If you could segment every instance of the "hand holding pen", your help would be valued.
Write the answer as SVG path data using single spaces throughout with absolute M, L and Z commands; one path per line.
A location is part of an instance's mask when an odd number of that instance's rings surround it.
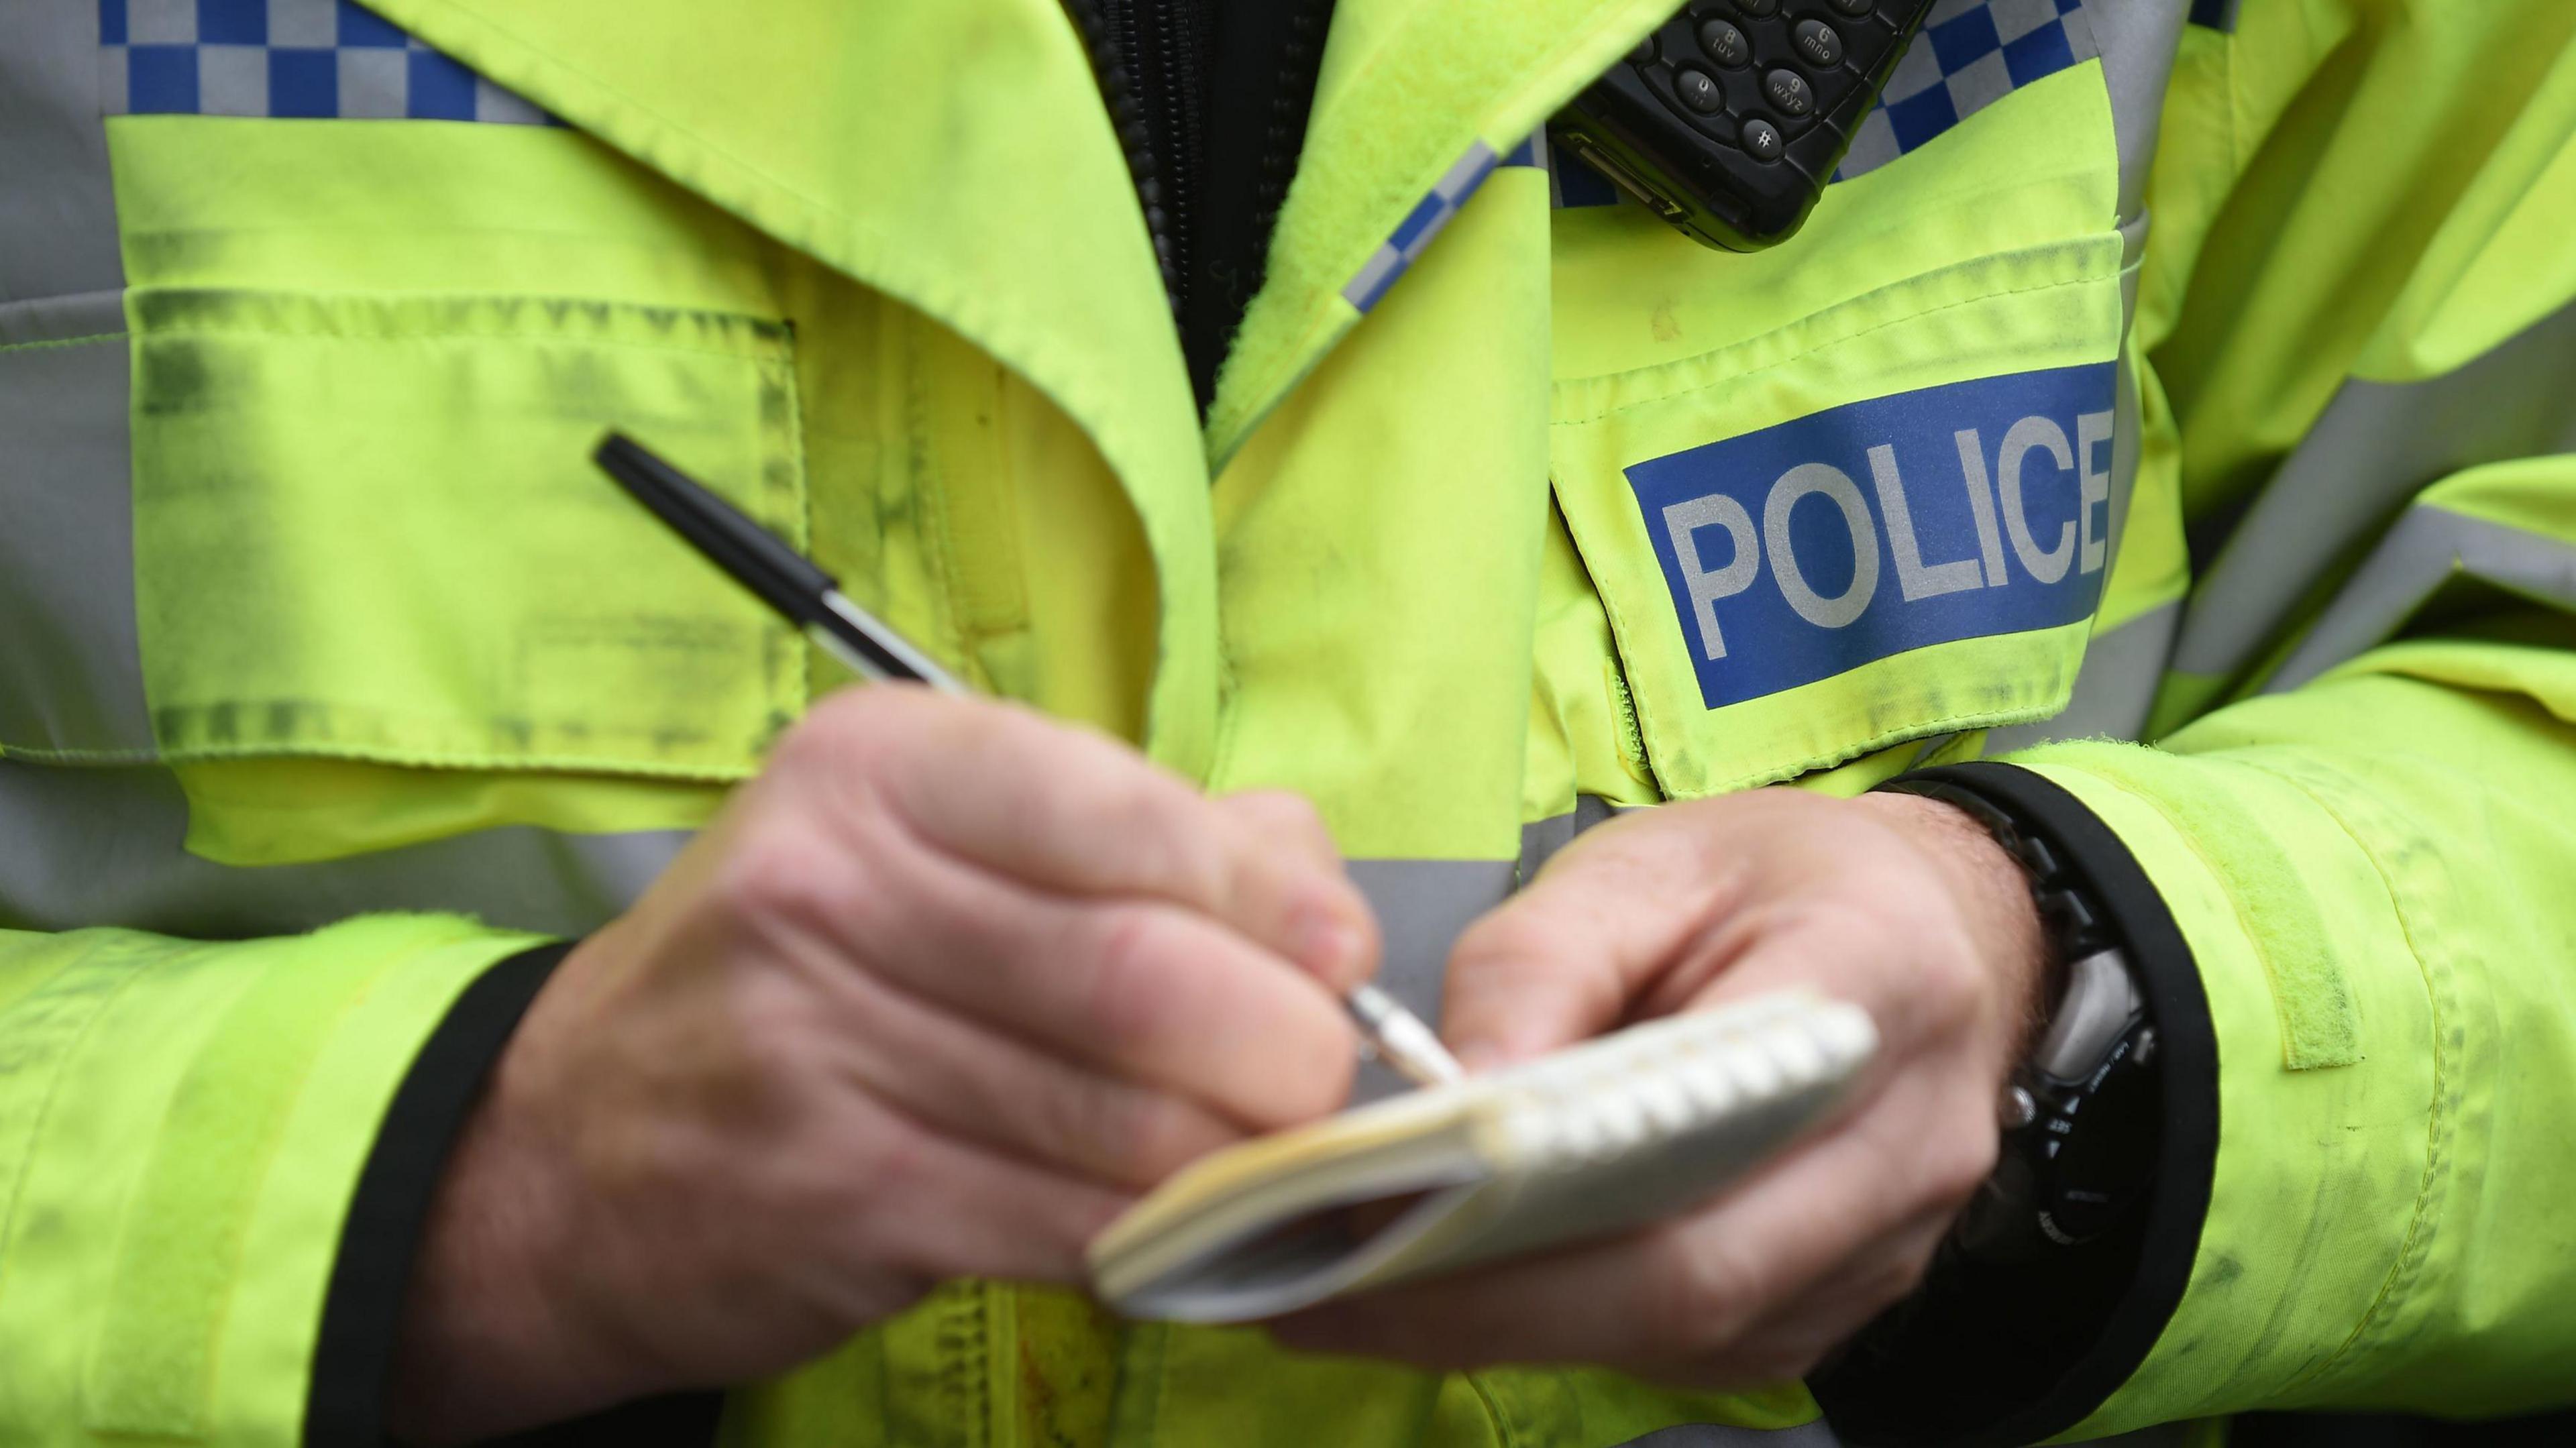
M 684 539 L 839 661 L 867 679 L 919 682 L 945 693 L 963 695 L 971 691 L 894 630 L 843 595 L 832 576 L 717 495 L 630 438 L 612 433 L 594 453 L 597 464 Z M 1361 982 L 1344 995 L 1345 1008 L 1361 1030 L 1363 1049 L 1420 1086 L 1463 1079 L 1463 1069 L 1441 1044 L 1435 1031 L 1377 986 Z

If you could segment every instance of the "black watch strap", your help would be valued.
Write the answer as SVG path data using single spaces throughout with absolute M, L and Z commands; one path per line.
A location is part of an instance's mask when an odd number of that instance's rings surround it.
M 1953 1228 L 1952 1245 L 1973 1259 L 2011 1260 L 2041 1257 L 2100 1238 L 2142 1207 L 2153 1181 L 2160 1136 L 2157 1038 L 2145 994 L 2133 978 L 2121 939 L 2088 887 L 2036 830 L 2025 830 L 2011 810 L 1961 785 L 1935 779 L 1900 779 L 1891 789 L 1941 800 L 1974 817 L 2024 869 L 2047 939 L 2057 993 L 2045 1027 L 2008 1082 L 1999 1105 L 2002 1140 L 1996 1169 Z
M 2065 940 L 2115 944 L 2158 1032 L 2155 1110 L 2158 1128 L 2151 1181 L 2142 1204 L 2098 1237 L 2042 1255 L 1998 1260 L 1945 1248 L 1917 1293 L 1882 1316 L 1810 1383 L 1841 1439 L 1855 1445 L 2006 1445 L 2040 1441 L 2073 1427 L 2131 1377 L 2168 1324 L 2188 1285 L 2208 1207 L 2217 1145 L 2217 1052 L 2196 962 L 2169 909 L 2126 844 L 2079 799 L 2040 773 L 2008 763 L 1979 761 L 1918 771 L 1882 787 L 1944 797 L 1984 822 L 2000 816 L 2021 843 L 2006 845 L 2033 873 L 2045 901 L 2055 881 L 2085 908 L 2041 907 L 2073 925 L 2089 914 L 2100 936 L 2070 929 Z
M 2117 944 L 2116 932 L 2092 895 L 2089 885 L 2066 865 L 2043 833 L 2025 828 L 2012 811 L 1979 792 L 1943 778 L 1911 774 L 1887 782 L 1881 790 L 1934 798 L 1962 810 L 1980 823 L 2027 874 L 2054 963 L 2061 965 Z

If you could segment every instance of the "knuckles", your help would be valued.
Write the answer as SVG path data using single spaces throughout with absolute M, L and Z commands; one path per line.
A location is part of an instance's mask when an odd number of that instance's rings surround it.
M 1054 807 L 1076 817 L 1055 833 L 1061 838 L 1094 837 L 1127 858 L 1133 878 L 1162 883 L 1161 893 L 1191 904 L 1224 907 L 1227 895 L 1227 858 L 1221 838 L 1211 827 L 1213 806 L 1174 780 L 1148 769 L 1121 767 L 1100 772 L 1084 787 L 1057 801 Z
M 1088 1030 L 1104 1049 L 1118 1057 L 1151 1052 L 1188 1024 L 1185 1018 L 1192 996 L 1171 966 L 1174 922 L 1164 909 L 1148 905 L 1104 906 L 1091 951 L 1091 977 L 1085 999 Z
M 1653 1274 L 1645 1300 L 1645 1328 L 1649 1338 L 1671 1354 L 1685 1358 L 1713 1357 L 1733 1345 L 1765 1306 L 1767 1286 L 1757 1266 L 1723 1244 L 1697 1242 L 1685 1231 L 1671 1230 L 1663 1233 L 1671 1269 Z
M 1045 1093 L 1035 1102 L 1038 1130 L 1043 1141 L 1087 1143 L 1086 1156 L 1110 1179 L 1124 1186 L 1142 1187 L 1160 1180 L 1222 1140 L 1211 1125 L 1174 1099 L 1144 1091 L 1102 1085 Z
M 739 924 L 760 932 L 778 926 L 805 933 L 829 934 L 848 907 L 856 876 L 842 850 L 817 837 L 817 833 L 773 817 L 756 821 L 739 836 L 717 866 L 711 886 L 717 908 Z

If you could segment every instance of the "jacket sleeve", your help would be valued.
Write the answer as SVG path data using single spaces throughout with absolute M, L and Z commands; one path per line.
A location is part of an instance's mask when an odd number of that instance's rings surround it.
M 2121 928 L 2165 1042 L 2159 1175 L 2149 1210 L 2127 1231 L 2029 1270 L 1945 1265 L 1924 1300 L 1884 1322 L 1817 1389 L 1839 1427 L 1858 1442 L 1994 1444 L 2098 1438 L 2150 1425 L 2261 1408 L 2381 1408 L 2470 1417 L 2522 1412 L 2576 1400 L 2576 1216 L 2576 879 L 2576 621 L 2523 616 L 2482 639 L 2423 640 L 2386 647 L 2300 689 L 2237 703 L 2153 746 L 2065 743 L 1935 772 L 2035 820 Z
M 2151 749 L 2085 743 L 2034 750 L 2019 763 L 2070 793 L 2116 834 L 2165 901 L 2196 965 L 2216 1052 L 2216 1148 L 2186 1289 L 2142 1364 L 2070 1437 L 2264 1406 L 2390 1407 L 2461 1417 L 2532 1410 L 2576 1395 L 2576 1215 L 2576 919 L 2576 659 L 2523 644 L 2406 645 L 2296 691 L 2237 704 Z M 2487 686 L 2435 683 L 2420 672 L 2483 676 Z M 2517 692 L 2505 684 L 2549 675 L 2559 687 Z
M 448 1143 L 494 1056 L 560 950 L 451 916 L 361 917 L 303 936 L 209 944 L 112 929 L 0 934 L 0 1438 L 37 1444 L 148 1439 L 270 1444 L 381 1441 L 376 1402 L 415 1238 Z

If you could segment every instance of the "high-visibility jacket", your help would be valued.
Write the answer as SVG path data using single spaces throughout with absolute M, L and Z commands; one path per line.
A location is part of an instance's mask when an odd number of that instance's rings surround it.
M 1581 824 L 1615 808 L 1791 780 L 1840 793 L 1959 761 L 2052 808 L 2156 919 L 2131 943 L 2168 1013 L 2163 1161 L 2139 1256 L 2043 1381 L 2005 1360 L 1956 1373 L 1916 1436 L 2088 1436 L 2266 1404 L 2508 1412 L 2576 1394 L 2576 892 L 2576 245 L 2576 9 L 2554 0 L 1946 0 L 1798 238 L 1754 256 L 1705 251 L 1528 139 L 1674 0 L 1339 0 L 1297 178 L 1209 409 L 1197 412 L 1139 200 L 1078 31 L 1056 0 L 773 1 L 735 13 L 664 0 L 16 0 L 0 13 L 0 1022 L 0 1439 L 42 1443 L 363 1439 L 436 1155 L 558 940 L 619 911 L 837 672 L 592 472 L 588 448 L 616 425 L 723 488 L 977 684 L 1119 734 L 1212 789 L 1289 786 L 1316 800 L 1387 925 L 1391 983 L 1430 1006 L 1449 939 Z M 1062 1291 L 965 1282 L 725 1408 L 731 1443 L 1683 1444 L 1828 1440 L 1806 1390 L 1691 1395 L 1576 1366 L 1448 1375 L 1283 1354 L 1257 1332 L 1122 1324 Z

